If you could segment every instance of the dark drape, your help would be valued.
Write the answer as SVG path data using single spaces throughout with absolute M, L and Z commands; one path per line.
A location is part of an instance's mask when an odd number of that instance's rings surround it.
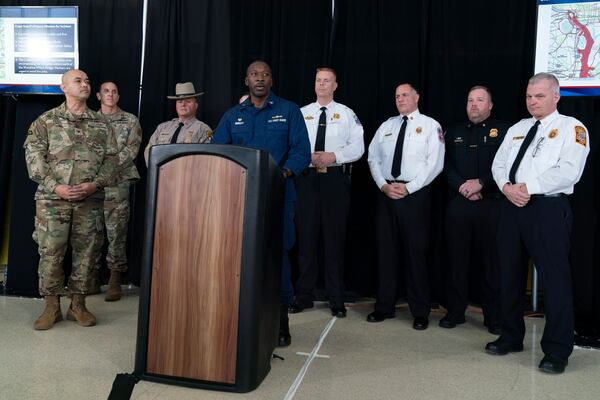
M 121 92 L 121 106 L 128 111 L 137 112 L 142 33 L 142 0 L 121 1 L 117 0 L 89 1 L 37 1 L 19 0 L 17 1 L 0 1 L 0 5 L 39 6 L 55 6 L 74 5 L 79 6 L 79 30 L 80 68 L 88 73 L 94 89 L 88 105 L 98 110 L 98 103 L 95 97 L 95 90 L 99 80 L 108 78 L 116 80 Z M 0 152 L 0 177 L 10 177 L 11 188 L 4 184 L 0 186 L 0 198 L 6 198 L 7 193 L 11 192 L 11 209 L 8 285 L 7 289 L 11 293 L 32 295 L 37 293 L 37 248 L 31 237 L 35 212 L 33 200 L 34 183 L 28 179 L 22 146 L 28 125 L 40 114 L 62 102 L 62 96 L 51 96 L 21 95 L 14 101 L 8 98 L 2 98 L 2 110 L 0 114 L 0 126 L 9 126 L 11 121 L 15 121 L 13 131 L 4 131 L 2 143 L 9 141 L 12 150 Z
M 0 99 L 0 245 L 3 241 L 4 235 L 4 228 L 7 214 L 6 212 L 9 202 L 9 193 L 8 189 L 10 185 L 10 165 L 13 143 L 13 137 L 15 122 L 15 107 L 16 103 L 14 99 L 3 95 Z

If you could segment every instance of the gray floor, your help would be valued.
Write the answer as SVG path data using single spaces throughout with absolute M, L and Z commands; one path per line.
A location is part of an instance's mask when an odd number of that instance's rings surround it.
M 475 308 L 468 310 L 467 323 L 452 330 L 437 327 L 442 311 L 432 313 L 430 328 L 420 333 L 411 328 L 411 319 L 406 306 L 399 306 L 396 319 L 377 324 L 366 323 L 365 318 L 373 305 L 366 302 L 350 306 L 347 319 L 333 319 L 324 304 L 317 304 L 316 308 L 291 316 L 292 346 L 277 351 L 286 361 L 273 360 L 271 372 L 256 391 L 246 394 L 232 394 L 143 382 L 136 384 L 132 399 L 333 399 L 337 400 L 348 399 L 557 399 L 580 400 L 600 398 L 600 351 L 575 348 L 566 373 L 555 376 L 538 372 L 537 365 L 541 357 L 539 342 L 544 324 L 543 319 L 528 319 L 524 352 L 500 357 L 488 356 L 483 350 L 485 343 L 495 338 L 482 327 L 482 314 Z M 117 303 L 105 303 L 102 296 L 93 296 L 88 299 L 89 308 L 97 315 L 99 324 L 91 328 L 83 328 L 70 321 L 62 321 L 49 331 L 41 332 L 32 330 L 32 323 L 43 308 L 42 300 L 0 296 L 0 399 L 106 399 L 116 373 L 133 371 L 135 350 L 138 298 L 134 289 Z M 63 313 L 68 306 L 67 299 L 62 299 Z

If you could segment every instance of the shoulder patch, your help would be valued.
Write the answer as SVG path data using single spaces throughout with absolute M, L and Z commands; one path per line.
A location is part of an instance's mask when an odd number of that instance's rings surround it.
M 585 147 L 587 146 L 587 134 L 586 129 L 582 126 L 577 125 L 579 126 L 575 126 L 575 141 Z
M 359 119 L 355 113 L 353 116 L 354 120 L 357 125 L 362 125 Z
M 444 137 L 445 137 L 445 133 L 442 129 L 441 127 L 438 127 L 437 132 L 438 134 L 438 138 L 441 143 L 443 143 L 445 142 Z

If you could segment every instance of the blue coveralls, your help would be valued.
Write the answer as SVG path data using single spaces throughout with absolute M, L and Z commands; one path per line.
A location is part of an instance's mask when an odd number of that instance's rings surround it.
M 311 157 L 310 143 L 303 117 L 298 106 L 291 102 L 278 97 L 271 92 L 268 96 L 263 106 L 259 109 L 254 106 L 249 99 L 230 109 L 224 114 L 215 131 L 212 140 L 213 144 L 233 144 L 268 151 L 280 168 L 290 169 L 296 177 L 309 165 Z M 291 267 L 287 252 L 295 242 L 294 213 L 294 204 L 296 197 L 293 181 L 289 178 L 286 183 L 284 208 L 283 231 L 283 242 L 284 248 L 282 265 L 281 286 L 281 303 L 291 305 L 293 301 L 293 288 L 291 280 Z

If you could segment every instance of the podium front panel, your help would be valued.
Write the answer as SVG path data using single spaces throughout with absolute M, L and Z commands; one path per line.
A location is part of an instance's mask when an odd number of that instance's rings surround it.
M 148 373 L 230 384 L 236 381 L 236 367 L 244 211 L 246 188 L 246 169 L 227 158 L 203 154 L 176 158 L 159 166 L 154 233 L 154 242 L 146 367 Z

